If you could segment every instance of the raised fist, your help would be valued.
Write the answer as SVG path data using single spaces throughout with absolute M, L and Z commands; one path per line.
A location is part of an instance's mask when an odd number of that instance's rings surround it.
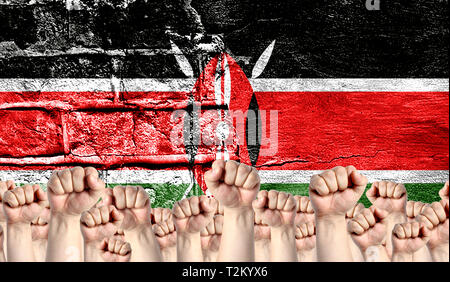
M 172 219 L 172 213 L 170 209 L 166 208 L 154 208 L 152 209 L 151 218 L 151 223 L 154 224 L 161 223 L 170 219 Z
M 318 175 L 312 176 L 309 189 L 309 197 L 315 212 L 316 216 L 339 215 L 344 215 L 352 208 L 353 208 L 363 193 L 368 182 L 367 178 L 358 172 L 355 167 L 351 166 L 345 167 L 336 167 L 331 170 L 327 170 Z
M 387 227 L 387 223 L 383 220 L 387 217 L 388 213 L 385 211 L 372 206 L 371 208 L 365 209 L 355 216 L 350 222 L 348 226 L 348 230 L 351 234 L 352 239 L 358 246 L 362 251 L 366 251 L 367 247 L 373 246 L 382 245 L 386 237 Z
M 95 205 L 102 195 L 105 189 L 105 184 L 99 177 L 97 170 L 91 167 L 86 168 L 78 167 L 53 172 L 50 178 L 47 186 L 47 190 L 51 211 L 64 214 L 74 215 L 78 215 Z
M 200 233 L 212 220 L 214 215 L 217 208 L 217 204 L 216 200 L 203 195 L 204 196 L 195 196 L 188 199 L 184 199 L 174 204 L 173 211 L 174 221 L 176 228 L 177 232 L 196 233 Z
M 314 210 L 310 201 L 309 197 L 305 196 L 299 196 L 297 195 L 293 197 L 296 202 L 297 210 L 296 209 L 295 223 L 296 225 L 300 225 L 301 223 L 305 223 L 310 222 L 315 220 Z
M 106 262 L 129 262 L 131 257 L 131 248 L 130 244 L 123 241 L 113 238 L 105 238 L 100 245 L 101 258 Z
M 3 205 L 2 200 L 3 202 L 4 194 L 5 192 L 13 189 L 16 188 L 14 181 L 10 180 L 6 181 L 0 181 L 0 222 L 4 222 L 6 220 L 5 216 L 3 212 Z
M 419 222 L 412 222 L 408 223 L 396 224 L 393 230 L 392 242 L 393 244 L 393 253 L 401 253 L 412 254 L 414 253 L 426 245 L 428 241 L 430 236 L 430 232 L 425 226 L 421 226 Z
M 152 225 L 154 234 L 155 233 L 156 237 L 161 249 L 171 248 L 176 246 L 177 240 L 175 227 L 171 213 L 170 214 L 170 215 L 166 220 L 160 221 Z
M 31 223 L 32 239 L 33 241 L 38 240 L 47 240 L 48 238 L 49 227 L 50 213 L 50 209 L 47 201 L 47 207 L 44 208 L 39 216 L 32 221 Z
M 120 214 L 114 206 L 110 205 L 111 206 L 94 207 L 89 210 L 82 213 L 80 221 L 81 221 L 81 230 L 85 243 L 100 241 L 105 238 L 108 238 L 114 236 L 120 226 L 124 217 Z
M 123 216 L 123 222 L 121 228 L 125 230 L 132 230 L 138 227 L 147 226 L 151 226 L 151 212 L 150 199 L 148 195 L 145 191 L 141 186 L 117 186 L 113 188 L 114 202 L 115 206 Z
M 8 223 L 26 223 L 31 224 L 31 222 L 37 218 L 48 205 L 47 196 L 45 192 L 41 189 L 39 185 L 27 185 L 15 188 L 6 192 L 3 196 L 3 207 L 6 219 Z
M 346 220 L 347 224 L 356 216 L 365 209 L 364 205 L 362 203 L 358 203 L 352 208 L 346 212 Z
M 412 222 L 417 221 L 416 218 L 419 215 L 423 212 L 428 205 L 424 203 L 420 202 L 412 201 L 408 201 L 406 204 L 406 214 L 408 221 L 408 222 Z
M 439 194 L 442 200 L 450 201 L 449 200 L 449 181 L 447 181 L 444 186 L 439 192 Z
M 422 213 L 417 217 L 417 220 L 430 230 L 430 239 L 428 242 L 428 246 L 432 249 L 439 246 L 449 243 L 449 205 L 448 201 L 442 200 L 439 202 L 433 202 L 430 206 L 426 207 Z
M 391 181 L 382 181 L 378 182 L 374 182 L 371 187 L 366 193 L 366 195 L 371 203 L 375 206 L 379 208 L 387 211 L 390 213 L 396 213 L 394 212 L 404 213 L 405 211 L 407 199 L 407 195 L 405 187 L 403 184 L 399 184 Z
M 268 191 L 263 190 L 258 193 L 258 197 L 253 203 L 253 208 L 255 212 L 255 219 L 256 217 L 258 222 L 260 217 L 262 223 L 272 227 L 278 227 L 288 225 L 294 225 L 294 221 L 296 214 L 296 203 L 293 196 L 289 194 L 283 192 L 279 192 L 274 190 Z
M 316 244 L 316 233 L 315 224 L 313 221 L 309 221 L 311 222 L 301 223 L 302 224 L 296 226 L 295 234 L 296 244 L 297 251 L 301 252 L 304 251 L 309 251 L 315 248 Z
M 219 214 L 216 214 L 213 219 L 201 232 L 201 241 L 202 249 L 205 251 L 214 252 L 218 252 L 219 250 L 222 232 L 223 224 L 223 215 Z
M 255 216 L 254 234 L 254 238 L 256 242 L 257 241 L 265 239 L 271 239 L 271 230 L 270 226 L 267 225 L 262 222 L 262 218 L 259 216 L 257 217 Z
M 214 196 L 224 207 L 231 208 L 235 208 L 243 206 L 247 207 L 251 207 L 253 199 L 255 199 L 260 187 L 260 178 L 256 169 L 250 166 L 244 164 L 240 164 L 234 161 L 230 161 L 216 160 L 213 164 L 211 170 L 205 173 L 205 182 L 208 188 Z

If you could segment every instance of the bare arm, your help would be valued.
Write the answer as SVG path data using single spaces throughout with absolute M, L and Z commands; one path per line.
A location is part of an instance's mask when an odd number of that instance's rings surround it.
M 255 257 L 254 234 L 254 213 L 251 202 L 255 199 L 260 187 L 260 179 L 256 169 L 233 161 L 228 161 L 216 160 L 212 166 L 212 170 L 205 173 L 205 180 L 207 187 L 224 208 L 224 222 L 220 248 L 219 249 L 218 261 L 238 261 L 236 262 L 254 261 Z
M 254 234 L 254 213 L 252 207 L 231 208 L 231 209 L 224 207 L 224 222 L 222 238 L 218 257 L 218 261 L 227 262 L 233 261 L 240 262 L 249 262 L 254 261 L 255 257 Z

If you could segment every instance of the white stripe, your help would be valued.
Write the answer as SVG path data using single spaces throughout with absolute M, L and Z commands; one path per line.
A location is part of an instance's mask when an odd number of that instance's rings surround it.
M 166 183 L 177 184 L 190 183 L 191 179 L 190 174 L 188 170 L 109 170 L 100 172 L 102 178 L 108 183 L 119 183 L 123 184 L 132 183 L 148 183 L 161 184 Z M 449 170 L 431 170 L 427 171 L 409 170 L 362 170 L 361 173 L 367 176 L 370 182 L 381 180 L 390 180 L 402 183 L 443 183 L 449 179 Z M 261 183 L 309 183 L 310 177 L 315 174 L 321 171 L 309 170 L 260 170 Z M 46 183 L 51 174 L 51 171 L 42 171 L 0 170 L 0 180 L 6 180 L 13 179 L 19 183 Z
M 249 79 L 255 92 L 347 92 L 351 91 L 370 92 L 374 91 L 381 92 L 449 92 L 449 79 L 367 79 L 362 79 Z M 100 91 L 111 91 L 111 79 L 0 79 L 0 92 L 11 92 L 32 91 L 55 92 L 73 91 L 77 92 Z M 195 79 L 121 79 L 121 91 L 164 91 L 187 92 L 192 90 L 195 83 Z

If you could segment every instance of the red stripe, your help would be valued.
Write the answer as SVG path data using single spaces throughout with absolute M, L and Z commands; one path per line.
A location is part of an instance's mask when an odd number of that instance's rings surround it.
M 324 169 L 339 165 L 354 165 L 360 169 L 371 170 L 447 170 L 449 166 L 449 92 L 439 92 L 419 93 L 415 92 L 389 93 L 366 92 L 362 93 L 337 92 L 321 93 L 265 93 L 256 93 L 260 110 L 279 110 L 279 150 L 276 156 L 260 156 L 258 166 L 266 166 L 270 164 L 282 165 L 266 169 Z
M 275 156 L 260 156 L 258 164 L 263 169 L 323 169 L 338 165 L 356 165 L 359 169 L 374 170 L 447 170 L 449 166 L 449 92 L 427 92 L 375 93 L 371 92 L 289 93 L 256 93 L 260 110 L 279 110 L 279 150 Z M 181 121 L 175 124 L 170 120 L 171 110 L 157 111 L 153 109 L 182 108 L 187 102 L 188 92 L 134 92 L 120 93 L 120 101 L 114 100 L 114 92 L 60 92 L 56 93 L 42 92 L 23 92 L 19 93 L 0 93 L 0 107 L 7 108 L 14 104 L 14 109 L 0 110 L 0 158 L 11 158 L 18 159 L 29 156 L 43 158 L 62 156 L 74 162 L 85 160 L 89 163 L 92 156 L 100 156 L 99 164 L 105 162 L 105 167 L 118 165 L 122 161 L 127 160 L 127 165 L 136 166 L 132 161 L 157 165 L 159 159 L 162 165 L 165 154 L 175 162 L 185 159 L 183 148 L 170 143 L 169 136 L 173 126 L 180 126 Z M 0 169 L 14 169 L 18 166 L 0 163 Z M 48 167 L 44 165 L 30 168 Z M 213 159 L 216 152 L 211 151 Z M 109 110 L 96 112 L 105 108 Z M 206 104 L 212 101 L 201 101 Z M 25 166 L 20 169 L 31 169 Z

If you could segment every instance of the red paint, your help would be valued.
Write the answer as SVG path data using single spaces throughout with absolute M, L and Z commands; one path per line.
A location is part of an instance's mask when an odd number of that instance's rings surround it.
M 358 93 L 340 92 L 326 93 L 265 93 L 256 93 L 260 110 L 279 110 L 279 153 L 275 156 L 261 156 L 258 163 L 261 169 L 324 169 L 339 165 L 354 165 L 361 169 L 372 170 L 445 170 L 449 168 L 449 92 Z M 7 107 L 15 99 L 23 104 L 20 110 L 0 109 L 0 169 L 29 169 L 50 168 L 68 163 L 93 164 L 104 169 L 122 164 L 133 167 L 148 163 L 156 166 L 160 164 L 186 167 L 187 159 L 183 146 L 173 146 L 167 136 L 170 131 L 180 125 L 181 121 L 174 124 L 170 119 L 171 110 L 157 111 L 133 105 L 125 112 L 121 111 L 126 101 L 100 100 L 109 97 L 111 93 L 93 92 L 90 96 L 85 93 L 51 93 L 24 92 L 20 93 L 0 93 L 0 107 Z M 209 162 L 215 158 L 215 153 L 205 147 L 199 150 L 200 157 L 196 163 Z M 52 112 L 37 110 L 31 102 L 55 102 Z M 150 104 L 151 92 L 143 92 L 141 96 L 137 93 L 130 94 L 129 98 L 139 102 L 140 97 L 145 97 L 142 102 Z M 32 166 L 21 163 L 23 157 L 37 157 Z M 91 107 L 89 111 L 79 112 L 76 108 L 84 105 Z M 166 107 L 177 98 L 176 93 L 167 93 L 173 100 L 162 106 Z M 213 120 L 205 116 L 201 123 L 211 125 Z M 186 93 L 180 93 L 178 102 L 182 104 Z M 113 105 L 107 112 L 95 112 Z M 212 101 L 208 97 L 198 98 L 202 101 Z M 154 92 L 155 99 L 163 94 Z M 63 128 L 67 132 L 64 139 Z M 236 146 L 229 150 L 235 152 Z

